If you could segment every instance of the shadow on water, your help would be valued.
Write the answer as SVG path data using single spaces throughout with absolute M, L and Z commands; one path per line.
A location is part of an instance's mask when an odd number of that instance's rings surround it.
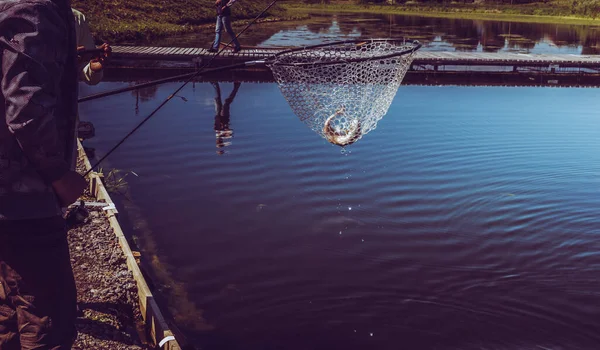
M 277 46 L 295 46 L 315 44 L 324 42 L 344 39 L 372 37 L 405 37 L 412 40 L 416 39 L 424 43 L 424 50 L 465 51 L 539 53 L 561 53 L 594 54 L 600 53 L 600 26 L 511 22 L 425 17 L 402 15 L 351 14 L 313 14 L 310 19 L 299 22 L 288 22 L 266 23 L 254 26 L 240 38 L 244 45 Z M 163 46 L 182 46 L 207 47 L 211 39 L 212 32 L 205 32 L 161 39 L 152 44 Z

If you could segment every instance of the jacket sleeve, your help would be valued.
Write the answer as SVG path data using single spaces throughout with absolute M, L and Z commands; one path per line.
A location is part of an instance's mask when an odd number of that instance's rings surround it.
M 5 11 L 2 21 L 3 33 L 10 34 L 1 38 L 2 58 L 2 74 L 1 89 L 5 99 L 5 122 L 19 144 L 25 156 L 45 181 L 49 183 L 60 178 L 70 169 L 65 157 L 65 144 L 60 139 L 58 129 L 60 124 L 57 119 L 61 117 L 54 114 L 60 92 L 59 86 L 69 49 L 66 44 L 67 30 L 66 24 L 51 3 L 33 3 L 22 2 Z
M 97 85 L 102 80 L 103 76 L 103 70 L 99 71 L 93 71 L 91 68 L 90 63 L 87 63 L 81 70 L 79 75 L 80 79 L 89 85 Z

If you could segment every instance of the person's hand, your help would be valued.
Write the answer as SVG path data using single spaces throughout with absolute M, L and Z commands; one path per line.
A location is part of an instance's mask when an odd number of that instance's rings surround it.
M 102 70 L 104 68 L 106 60 L 110 57 L 112 53 L 112 49 L 109 44 L 105 43 L 98 47 L 99 49 L 103 49 L 104 51 L 100 56 L 91 60 L 90 61 L 90 69 L 94 72 L 98 72 Z
M 112 54 L 112 48 L 109 43 L 104 43 L 98 47 L 104 50 L 104 57 L 108 59 Z
M 74 202 L 82 195 L 84 191 L 87 186 L 87 181 L 78 173 L 74 171 L 69 171 L 59 179 L 53 182 L 52 185 L 54 191 L 58 198 L 61 207 L 66 207 Z

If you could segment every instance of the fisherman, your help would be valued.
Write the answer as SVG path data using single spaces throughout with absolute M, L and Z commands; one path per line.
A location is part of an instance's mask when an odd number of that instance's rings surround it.
M 216 31 L 215 39 L 212 46 L 208 51 L 211 52 L 217 52 L 219 48 L 221 38 L 221 34 L 223 26 L 227 32 L 233 40 L 234 48 L 233 52 L 236 53 L 241 50 L 240 44 L 237 39 L 235 34 L 231 26 L 231 11 L 230 7 L 237 1 L 235 0 L 216 0 L 215 4 L 217 12 L 217 17 L 216 26 L 215 33 Z
M 78 59 L 78 68 L 79 80 L 89 85 L 97 85 L 103 78 L 106 61 L 112 53 L 112 49 L 108 43 L 104 43 L 97 48 L 92 35 L 85 15 L 77 9 L 71 8 L 75 19 L 75 28 L 77 45 Z M 92 123 L 88 121 L 81 121 L 78 114 L 77 119 L 76 137 L 83 138 L 89 137 L 94 134 L 94 127 Z M 82 50 L 92 50 L 99 49 L 103 52 L 91 54 L 84 54 Z M 75 168 L 77 161 L 77 152 L 73 152 L 72 168 Z
M 65 224 L 61 209 L 73 203 L 83 192 L 87 181 L 71 169 L 72 154 L 75 150 L 75 132 L 78 91 L 77 57 L 74 19 L 68 0 L 12 0 L 0 2 L 0 47 L 2 58 L 1 87 L 3 107 L 0 114 L 3 121 L 0 125 L 0 349 L 70 349 L 76 337 L 76 289 L 71 264 Z
M 78 54 L 84 50 L 97 49 L 85 15 L 77 9 L 71 8 L 75 19 L 75 26 L 78 56 L 79 79 L 89 85 L 96 85 L 102 80 L 106 61 L 110 57 L 112 50 L 109 44 L 103 43 L 98 49 L 104 50 L 101 54 L 92 55 L 92 56 Z

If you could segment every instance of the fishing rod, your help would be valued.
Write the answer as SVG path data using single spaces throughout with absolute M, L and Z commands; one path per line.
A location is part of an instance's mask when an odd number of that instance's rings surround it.
M 196 76 L 205 73 L 200 70 L 210 65 L 215 58 L 229 45 L 237 39 L 279 0 L 273 0 L 270 4 L 249 23 L 225 46 L 213 55 L 209 61 L 200 68 L 199 68 L 197 72 L 191 73 L 187 80 L 171 94 L 157 107 L 133 129 L 114 146 L 83 175 L 85 177 L 91 172 L 105 159 L 111 154 L 122 144 L 146 122 L 174 97 Z M 256 64 L 255 60 L 250 62 L 242 63 L 230 66 L 217 68 L 208 71 L 216 71 Z
M 96 48 L 92 49 L 88 49 L 78 50 L 77 53 L 79 56 L 88 55 L 100 55 L 105 53 L 105 49 L 103 48 Z
M 131 86 L 108 91 L 98 93 L 89 95 L 78 99 L 78 103 L 84 102 L 125 92 L 139 89 L 168 82 L 173 81 L 194 77 L 200 73 L 196 71 L 191 73 L 187 73 L 179 75 L 156 80 L 150 81 L 151 82 L 142 83 Z M 204 71 L 200 74 L 205 73 Z

